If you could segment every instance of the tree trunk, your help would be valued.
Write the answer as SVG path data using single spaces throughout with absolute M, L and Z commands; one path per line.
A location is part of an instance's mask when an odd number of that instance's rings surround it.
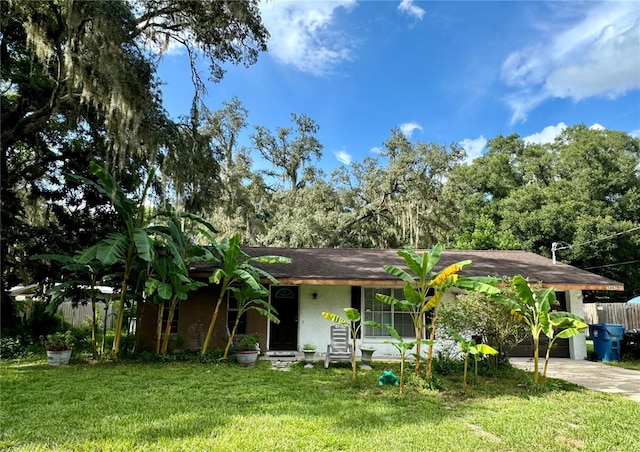
M 224 360 L 227 358 L 229 350 L 238 327 L 241 315 L 241 311 L 238 311 L 238 315 L 237 316 L 233 327 L 227 342 L 224 353 L 222 359 Z
M 415 370 L 416 376 L 420 375 L 421 353 L 421 348 L 422 332 L 422 328 L 417 326 L 415 326 L 416 341 L 416 360 L 415 364 L 416 368 Z
M 122 325 L 124 313 L 125 301 L 127 286 L 127 282 L 129 278 L 130 268 L 125 273 L 121 288 L 121 293 L 118 310 L 115 328 L 114 329 L 114 339 L 112 348 L 113 356 L 116 358 L 119 352 L 120 340 L 122 330 Z
M 156 325 L 156 354 L 160 354 L 160 350 L 162 331 L 162 320 L 164 308 L 164 302 L 162 302 L 158 305 L 158 309 Z
M 534 352 L 534 382 L 538 384 L 539 374 L 538 372 L 539 366 L 538 367 L 539 362 L 539 336 L 534 336 L 533 340 Z
M 430 380 L 432 376 L 432 366 L 433 346 L 433 342 L 435 339 L 435 330 L 437 315 L 437 305 L 433 309 L 433 315 L 431 325 L 430 338 L 428 339 L 432 342 L 428 346 L 428 350 L 426 376 L 426 380 Z
M 552 341 L 549 341 L 549 344 L 546 351 L 545 357 L 545 361 L 543 369 L 542 380 L 541 382 L 544 386 L 546 382 L 546 376 L 548 364 L 550 356 L 550 352 L 553 344 Z
M 221 287 L 221 291 L 211 320 L 208 329 L 206 337 L 201 350 L 201 355 L 206 355 L 211 339 L 216 321 L 219 313 L 219 309 L 223 299 L 227 287 L 230 281 L 226 278 L 223 283 Z
M 177 293 L 173 298 L 170 305 L 168 317 L 167 322 L 165 328 L 163 340 L 162 345 L 161 353 L 163 356 L 167 354 L 168 345 L 169 341 L 169 337 L 171 333 L 171 326 L 173 319 L 176 306 L 177 306 L 178 298 Z

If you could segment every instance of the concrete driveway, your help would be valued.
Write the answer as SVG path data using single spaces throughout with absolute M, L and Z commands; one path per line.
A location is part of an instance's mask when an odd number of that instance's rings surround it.
M 565 358 L 551 358 L 547 372 L 547 377 L 561 379 L 584 387 L 591 390 L 622 394 L 635 401 L 640 402 L 640 371 L 630 370 L 585 360 L 573 360 Z M 533 372 L 533 358 L 511 358 L 510 361 L 514 367 Z M 544 362 L 544 359 L 540 359 L 540 373 Z

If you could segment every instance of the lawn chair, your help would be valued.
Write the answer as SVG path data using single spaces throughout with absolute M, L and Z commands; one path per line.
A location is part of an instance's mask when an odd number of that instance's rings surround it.
M 331 362 L 352 362 L 352 346 L 349 342 L 349 335 L 350 337 L 349 328 L 345 325 L 332 325 L 330 331 L 331 342 L 327 347 L 327 351 L 325 359 L 325 369 L 328 368 Z

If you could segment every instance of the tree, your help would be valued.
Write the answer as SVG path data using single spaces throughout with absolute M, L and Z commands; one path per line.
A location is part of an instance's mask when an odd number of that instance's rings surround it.
M 548 344 L 545 356 L 545 360 L 542 377 L 542 384 L 546 384 L 546 376 L 550 355 L 551 349 L 556 339 L 567 339 L 577 335 L 584 331 L 588 326 L 583 319 L 576 315 L 568 312 L 561 312 L 550 312 L 548 315 L 548 324 L 544 326 L 543 333 L 548 337 Z
M 92 186 L 109 199 L 125 224 L 124 230 L 112 234 L 88 250 L 86 259 L 96 259 L 106 266 L 112 266 L 117 263 L 121 264 L 123 268 L 123 275 L 112 349 L 113 355 L 117 356 L 119 352 L 126 297 L 134 266 L 139 258 L 148 265 L 154 260 L 154 253 L 153 242 L 146 227 L 144 203 L 146 199 L 146 194 L 153 178 L 153 172 L 149 175 L 147 182 L 141 193 L 140 200 L 134 201 L 126 196 L 111 174 L 97 164 L 92 162 L 91 170 L 98 178 L 98 182 L 83 178 L 79 179 Z
M 428 252 L 419 255 L 409 246 L 405 246 L 403 250 L 398 251 L 398 255 L 404 259 L 409 272 L 399 267 L 388 265 L 383 266 L 385 271 L 405 282 L 403 293 L 406 299 L 400 300 L 384 294 L 376 294 L 376 299 L 385 303 L 396 306 L 410 314 L 414 325 L 416 349 L 416 374 L 419 375 L 421 358 L 421 344 L 424 334 L 425 314 L 431 310 L 431 326 L 429 332 L 426 378 L 431 380 L 432 372 L 432 359 L 439 305 L 442 298 L 446 291 L 452 287 L 456 287 L 488 294 L 496 294 L 500 291 L 493 286 L 497 282 L 494 278 L 464 277 L 457 274 L 467 266 L 471 265 L 471 261 L 467 260 L 452 264 L 436 273 L 434 270 L 440 259 L 441 254 L 444 249 L 442 245 L 436 245 Z
M 299 115 L 292 113 L 291 119 L 296 129 L 277 127 L 275 136 L 265 127 L 259 126 L 255 128 L 256 132 L 251 137 L 254 145 L 264 159 L 273 165 L 273 170 L 265 170 L 266 175 L 282 181 L 283 186 L 295 191 L 304 186 L 305 182 L 305 167 L 313 158 L 320 159 L 322 155 L 322 145 L 315 136 L 320 127 L 309 117 L 303 114 Z
M 394 346 L 400 354 L 401 360 L 401 364 L 399 388 L 399 393 L 402 394 L 404 385 L 404 372 L 407 354 L 412 348 L 417 347 L 419 348 L 420 344 L 430 345 L 434 342 L 427 340 L 409 341 L 405 341 L 394 328 L 389 325 L 385 325 L 391 337 L 395 339 L 395 341 L 384 341 Z M 420 360 L 420 353 L 415 353 L 416 359 Z
M 269 292 L 262 284 L 259 290 L 257 290 L 249 284 L 242 283 L 240 287 L 229 286 L 228 290 L 232 292 L 237 303 L 237 315 L 226 345 L 222 359 L 226 359 L 237 330 L 238 326 L 243 315 L 252 310 L 257 312 L 275 324 L 279 323 L 276 310 L 265 298 L 269 296 Z M 259 276 L 255 275 L 255 279 L 259 281 Z
M 553 335 L 553 329 L 549 317 L 552 305 L 556 304 L 555 292 L 553 288 L 549 288 L 537 293 L 532 290 L 527 280 L 520 275 L 516 275 L 511 281 L 516 291 L 516 297 L 510 298 L 500 294 L 494 295 L 494 298 L 505 305 L 510 309 L 513 316 L 528 327 L 533 342 L 534 378 L 534 382 L 537 383 L 539 379 L 539 342 L 540 334 L 546 331 Z
M 253 263 L 263 263 L 267 264 L 280 263 L 290 263 L 291 259 L 278 256 L 268 256 L 250 257 L 241 249 L 239 235 L 235 234 L 231 239 L 226 238 L 217 243 L 209 236 L 210 241 L 215 249 L 215 254 L 209 258 L 213 263 L 219 266 L 209 278 L 210 283 L 218 284 L 220 291 L 201 351 L 202 356 L 207 353 L 221 305 L 227 291 L 235 283 L 241 283 L 247 285 L 256 292 L 263 290 L 259 278 L 265 278 L 273 284 L 277 284 L 277 280 L 267 272 L 253 265 Z

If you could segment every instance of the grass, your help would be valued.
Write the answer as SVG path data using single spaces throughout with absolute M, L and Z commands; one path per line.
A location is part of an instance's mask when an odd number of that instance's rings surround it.
M 514 369 L 503 370 L 499 376 L 485 376 L 463 394 L 459 373 L 437 378 L 442 388 L 437 391 L 422 389 L 411 383 L 406 387 L 404 396 L 399 396 L 397 387 L 377 386 L 377 378 L 385 367 L 398 372 L 397 364 L 374 363 L 374 371 L 360 372 L 355 382 L 350 381 L 348 367 L 303 369 L 299 364 L 287 372 L 274 371 L 266 361 L 251 368 L 223 364 L 175 363 L 157 364 L 109 363 L 105 364 L 75 363 L 57 368 L 46 366 L 44 359 L 4 362 L 0 363 L 0 448 L 21 451 L 68 450 L 208 450 L 212 451 L 329 450 L 443 450 L 462 451 L 547 450 L 562 451 L 585 450 L 640 450 L 640 404 L 615 395 L 591 392 L 560 380 L 551 379 L 545 388 L 533 386 L 530 374 Z
M 621 361 L 600 361 L 604 364 L 611 365 L 609 366 L 619 367 L 632 370 L 636 370 L 640 371 L 640 360 L 630 358 L 629 355 L 623 355 Z M 595 360 L 595 355 L 593 341 L 588 339 L 586 342 L 587 350 L 587 354 Z

